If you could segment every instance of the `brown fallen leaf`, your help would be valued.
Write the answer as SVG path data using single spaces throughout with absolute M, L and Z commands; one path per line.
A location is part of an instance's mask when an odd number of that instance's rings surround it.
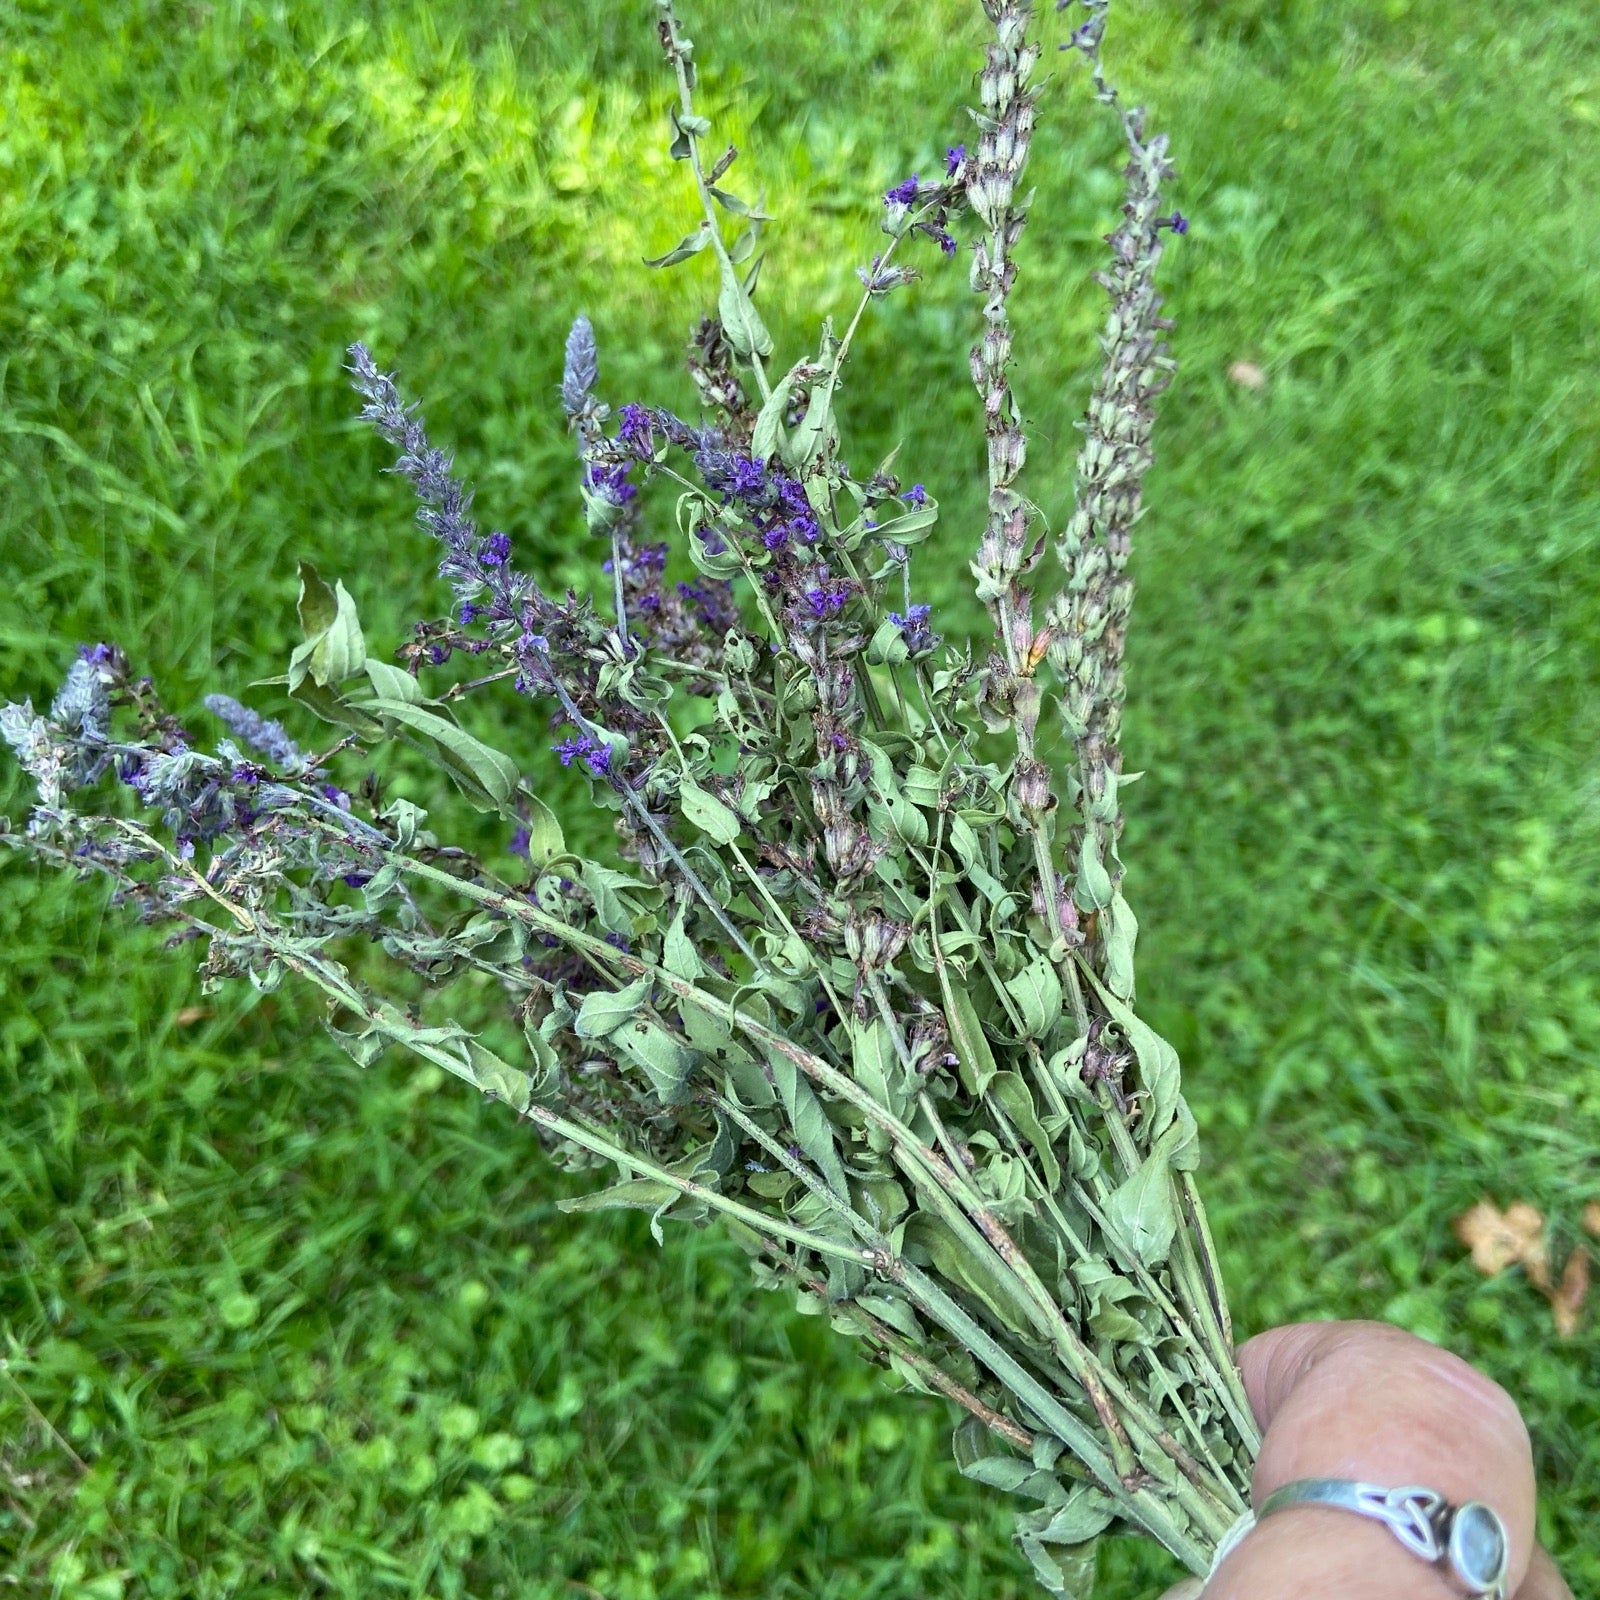
M 1253 390 L 1259 390 L 1266 386 L 1267 376 L 1261 367 L 1250 361 L 1240 360 L 1233 363 L 1227 368 L 1227 375 L 1230 380 L 1243 387 Z
M 194 1005 L 182 1008 L 174 1014 L 174 1022 L 180 1026 L 187 1026 L 208 1018 L 213 1015 L 213 1008 L 202 1005 Z
M 1469 1248 L 1475 1266 L 1486 1276 L 1494 1276 L 1510 1265 L 1522 1265 L 1531 1281 L 1543 1291 L 1549 1288 L 1548 1258 L 1543 1239 L 1544 1218 L 1536 1208 L 1524 1201 L 1513 1202 L 1503 1214 L 1488 1200 L 1481 1201 L 1454 1221 L 1454 1230 L 1458 1239 Z
M 1552 1309 L 1558 1336 L 1568 1338 L 1576 1331 L 1582 1306 L 1589 1286 L 1590 1271 L 1587 1247 L 1581 1244 L 1572 1251 L 1563 1270 L 1560 1282 L 1548 1295 Z
M 1593 1235 L 1600 1239 L 1600 1200 L 1591 1200 L 1586 1204 L 1582 1216 L 1582 1226 Z

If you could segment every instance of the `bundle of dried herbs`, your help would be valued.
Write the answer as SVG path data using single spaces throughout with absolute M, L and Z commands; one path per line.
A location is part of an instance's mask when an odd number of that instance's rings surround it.
M 1029 0 L 982 0 L 991 28 L 971 140 L 950 148 L 942 175 L 908 178 L 884 196 L 884 234 L 850 325 L 780 372 L 754 299 L 763 213 L 722 186 L 737 152 L 706 159 L 711 123 L 695 109 L 694 53 L 669 0 L 654 0 L 660 43 L 677 85 L 670 149 L 693 177 L 704 220 L 654 267 L 709 255 L 719 290 L 688 351 L 703 416 L 601 402 L 594 331 L 579 317 L 568 340 L 560 401 L 579 451 L 587 528 L 605 572 L 593 595 L 548 593 L 471 514 L 473 499 L 390 376 L 357 344 L 349 366 L 369 418 L 415 489 L 455 604 L 387 659 L 370 654 L 351 594 L 301 567 L 301 642 L 278 680 L 298 725 L 332 724 L 331 748 L 307 755 L 284 727 L 222 694 L 205 701 L 231 734 L 208 748 L 109 644 L 82 649 L 48 712 L 8 705 L 0 729 L 40 791 L 31 819 L 3 837 L 42 860 L 111 878 L 116 900 L 202 946 L 204 980 L 320 990 L 334 1034 L 363 1066 L 396 1043 L 504 1102 L 570 1167 L 616 1169 L 578 1208 L 640 1207 L 662 1221 L 720 1222 L 749 1253 L 758 1283 L 790 1290 L 915 1388 L 947 1396 L 966 1412 L 954 1442 L 963 1472 L 1023 1500 L 1018 1536 L 1047 1589 L 1072 1592 L 1106 1528 L 1141 1529 L 1200 1574 L 1245 1507 L 1257 1432 L 1235 1368 L 1226 1303 L 1194 1176 L 1199 1150 L 1174 1051 L 1136 1014 L 1134 916 L 1121 890 L 1123 645 L 1132 591 L 1127 569 L 1157 398 L 1171 377 L 1154 274 L 1180 213 L 1161 213 L 1167 141 L 1122 107 L 1101 72 L 1106 0 L 1069 37 L 1127 138 L 1126 198 L 1102 283 L 1112 300 L 1065 532 L 1055 541 L 1017 483 L 1028 451 L 1010 369 L 1009 297 L 1029 204 L 1019 189 L 1033 131 L 1039 51 Z M 915 547 L 944 540 L 936 497 L 885 462 L 862 479 L 841 458 L 841 382 L 862 316 L 917 276 L 903 258 L 932 245 L 953 255 L 965 229 L 984 328 L 970 356 L 988 439 L 987 519 L 970 564 L 993 638 L 957 646 L 942 637 L 911 576 Z M 391 799 L 366 767 L 381 744 L 420 748 L 474 804 L 516 831 L 496 858 L 441 842 L 417 803 Z M 539 787 L 556 762 L 585 777 L 593 804 L 614 814 L 615 850 L 577 854 Z M 525 748 L 494 749 L 457 720 L 461 699 L 500 692 L 533 701 L 552 730 Z M 1041 719 L 1056 715 L 1074 758 L 1057 774 L 1037 754 Z M 646 515 L 649 483 L 674 486 L 672 525 Z

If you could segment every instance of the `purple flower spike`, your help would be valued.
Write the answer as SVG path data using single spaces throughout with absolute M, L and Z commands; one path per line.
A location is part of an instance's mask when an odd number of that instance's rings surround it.
M 488 566 L 502 566 L 508 561 L 511 550 L 510 538 L 502 532 L 497 531 L 490 534 L 485 543 L 482 553 L 482 562 Z

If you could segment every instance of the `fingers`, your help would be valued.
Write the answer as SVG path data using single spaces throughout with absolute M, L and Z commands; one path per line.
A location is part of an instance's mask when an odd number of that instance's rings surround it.
M 1533 1546 L 1534 1482 L 1529 1438 L 1516 1408 L 1504 1391 L 1458 1358 L 1402 1331 L 1375 1323 L 1294 1324 L 1254 1338 L 1238 1352 L 1248 1394 L 1265 1431 L 1252 1489 L 1256 1506 L 1286 1481 L 1310 1477 L 1354 1479 L 1395 1487 L 1414 1484 L 1436 1489 L 1453 1503 L 1479 1499 L 1492 1507 L 1506 1524 L 1510 1542 L 1509 1593 L 1515 1596 L 1529 1571 Z M 1381 1523 L 1326 1506 L 1295 1506 L 1273 1514 L 1240 1543 L 1205 1589 L 1206 1600 L 1434 1600 L 1453 1593 L 1445 1579 L 1410 1552 Z M 1528 1600 L 1560 1600 L 1562 1589 L 1535 1590 Z
M 1515 1591 L 1514 1600 L 1573 1600 L 1572 1592 L 1562 1578 L 1550 1556 L 1540 1547 L 1536 1547 L 1521 1587 Z

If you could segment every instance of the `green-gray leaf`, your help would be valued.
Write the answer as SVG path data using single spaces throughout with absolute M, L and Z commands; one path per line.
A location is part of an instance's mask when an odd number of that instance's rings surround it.
M 865 1024 L 850 1020 L 854 1076 L 879 1104 L 887 1107 L 897 1116 L 904 1116 L 913 1099 L 886 1023 L 875 1016 Z
M 379 659 L 367 657 L 363 665 L 374 695 L 384 699 L 397 700 L 420 706 L 426 699 L 416 679 L 409 673 Z
M 1093 828 L 1086 830 L 1083 840 L 1073 898 L 1081 911 L 1090 912 L 1104 909 L 1111 904 L 1112 888 L 1110 877 L 1100 858 L 1098 841 Z
M 773 387 L 771 394 L 762 407 L 753 430 L 751 444 L 751 458 L 764 465 L 781 446 L 784 438 L 782 418 L 794 386 L 794 375 L 791 371 Z
M 1168 1157 L 1153 1152 L 1106 1200 L 1106 1217 L 1146 1266 L 1154 1268 L 1164 1262 L 1170 1252 L 1177 1225 L 1176 1205 Z
M 1016 1125 L 1021 1134 L 1034 1146 L 1045 1181 L 1052 1193 L 1060 1184 L 1060 1168 L 1052 1147 L 1052 1142 L 1039 1121 L 1027 1082 L 1015 1072 L 999 1072 L 993 1080 L 988 1091 Z
M 774 1049 L 768 1052 L 768 1060 L 796 1142 L 804 1152 L 820 1169 L 829 1187 L 842 1198 L 849 1200 L 848 1182 L 834 1139 L 834 1131 L 812 1086 L 788 1055 Z
M 688 259 L 708 246 L 715 234 L 710 222 L 702 222 L 699 227 L 682 239 L 675 247 L 657 258 L 644 258 L 644 265 L 654 268 L 663 268 Z
M 1103 923 L 1102 938 L 1103 942 L 1105 979 L 1108 988 L 1122 999 L 1131 1001 L 1134 994 L 1134 955 L 1138 926 L 1134 913 L 1119 890 L 1115 890 Z
M 685 772 L 680 779 L 680 804 L 683 815 L 699 830 L 719 844 L 729 844 L 736 840 L 742 830 L 742 824 L 737 814 L 719 798 L 703 788 Z
M 486 798 L 492 808 L 507 809 L 519 780 L 518 768 L 510 758 L 473 737 L 447 718 L 402 700 L 379 697 L 366 704 L 363 709 L 401 724 L 433 740 L 452 775 L 470 799 Z
M 622 1051 L 643 1068 L 663 1105 L 680 1104 L 685 1097 L 687 1082 L 695 1062 L 695 1054 L 675 1039 L 651 1018 L 635 1017 L 625 1021 L 610 1034 L 609 1044 Z M 583 1014 L 580 1010 L 578 1031 L 582 1032 Z
M 573 1026 L 574 1031 L 580 1038 L 595 1039 L 608 1037 L 637 1015 L 646 1002 L 651 986 L 651 978 L 647 975 L 639 978 L 622 989 L 614 991 L 605 990 L 593 991 L 584 997 Z
M 773 348 L 772 340 L 744 285 L 740 281 L 731 264 L 725 261 L 722 265 L 722 284 L 718 306 L 718 315 L 730 344 L 736 354 L 747 359 L 769 356 Z
M 308 675 L 319 688 L 338 683 L 362 670 L 366 657 L 365 642 L 353 600 L 340 581 L 330 590 L 311 563 L 300 562 L 299 570 L 301 586 L 298 610 L 306 638 L 291 654 L 288 677 L 292 693 Z
M 566 845 L 562 829 L 554 811 L 535 795 L 527 794 L 523 797 L 527 806 L 528 856 L 532 865 L 537 868 L 566 853 Z
M 1004 984 L 1021 1014 L 1025 1038 L 1042 1039 L 1055 1027 L 1061 1016 L 1063 994 L 1062 985 L 1053 965 L 1046 957 L 1040 956 Z
M 998 1070 L 994 1057 L 966 988 L 950 982 L 947 967 L 940 965 L 940 980 L 947 1022 L 959 1059 L 959 1072 L 963 1086 L 971 1096 L 980 1096 L 985 1092 Z

